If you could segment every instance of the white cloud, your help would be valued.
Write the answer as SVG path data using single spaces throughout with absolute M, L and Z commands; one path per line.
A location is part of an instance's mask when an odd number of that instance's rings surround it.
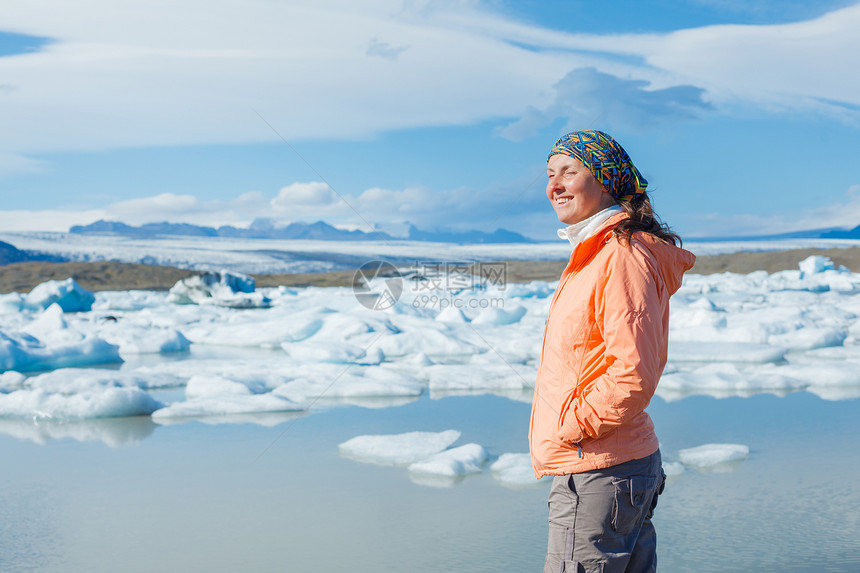
M 278 212 L 296 207 L 308 205 L 321 205 L 330 204 L 335 198 L 333 191 L 326 183 L 320 182 L 311 182 L 309 183 L 294 183 L 281 189 L 278 194 L 271 202 L 271 206 Z
M 598 124 L 623 126 L 627 129 L 648 129 L 667 119 L 692 119 L 697 117 L 699 112 L 711 109 L 711 105 L 702 98 L 704 90 L 691 85 L 677 86 L 650 90 L 648 81 L 623 79 L 599 71 L 593 68 L 573 69 L 554 86 L 555 98 L 545 109 L 530 108 L 520 119 L 498 130 L 501 136 L 516 141 L 531 136 L 560 118 L 567 119 L 566 132 L 581 126 L 593 126 Z
M 860 68 L 860 4 L 806 22 L 771 26 L 713 26 L 662 34 L 595 35 L 563 32 L 519 23 L 498 15 L 479 2 L 426 2 L 375 0 L 353 4 L 335 1 L 308 3 L 261 0 L 256 3 L 154 0 L 145 7 L 108 0 L 89 0 L 84 7 L 59 0 L 9 0 L 4 3 L 4 28 L 57 40 L 38 52 L 0 58 L 0 76 L 6 89 L 0 90 L 0 130 L 6 135 L 0 149 L 19 155 L 138 146 L 275 141 L 276 137 L 253 111 L 258 110 L 287 140 L 359 138 L 388 130 L 431 125 L 460 125 L 519 115 L 526 109 L 548 110 L 557 95 L 552 88 L 571 70 L 591 67 L 631 88 L 640 101 L 650 92 L 666 104 L 678 96 L 688 106 L 697 94 L 660 91 L 688 86 L 706 90 L 711 101 L 747 102 L 790 109 L 825 109 L 831 101 L 860 106 L 860 76 L 845 71 Z M 591 99 L 610 96 L 608 82 L 586 90 Z

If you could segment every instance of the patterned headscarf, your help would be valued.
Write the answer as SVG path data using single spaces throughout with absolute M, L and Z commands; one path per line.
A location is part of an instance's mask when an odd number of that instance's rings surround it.
M 635 166 L 626 152 L 612 137 L 602 131 L 592 130 L 571 132 L 560 138 L 555 144 L 547 159 L 557 154 L 567 155 L 581 161 L 617 202 L 628 201 L 637 195 L 645 192 L 648 183 Z

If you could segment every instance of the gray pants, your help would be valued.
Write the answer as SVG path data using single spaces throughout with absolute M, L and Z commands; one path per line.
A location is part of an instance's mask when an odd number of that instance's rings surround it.
M 612 467 L 575 474 L 555 476 L 549 496 L 549 538 L 544 573 L 635 573 L 656 571 L 656 534 L 650 519 L 666 481 L 658 451 L 648 457 L 623 463 Z

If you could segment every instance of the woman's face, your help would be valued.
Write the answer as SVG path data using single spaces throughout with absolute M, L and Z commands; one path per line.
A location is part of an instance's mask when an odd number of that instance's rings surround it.
M 571 225 L 584 220 L 616 203 L 611 196 L 586 167 L 576 158 L 562 154 L 551 155 L 547 165 L 548 180 L 546 193 L 560 221 L 566 224 Z

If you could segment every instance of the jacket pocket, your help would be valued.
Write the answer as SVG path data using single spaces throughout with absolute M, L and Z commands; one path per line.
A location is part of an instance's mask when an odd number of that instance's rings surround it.
M 612 531 L 622 535 L 627 535 L 637 528 L 644 519 L 645 513 L 650 507 L 653 498 L 656 494 L 657 477 L 649 476 L 634 476 L 624 479 L 619 479 L 613 482 L 615 491 L 611 522 Z

